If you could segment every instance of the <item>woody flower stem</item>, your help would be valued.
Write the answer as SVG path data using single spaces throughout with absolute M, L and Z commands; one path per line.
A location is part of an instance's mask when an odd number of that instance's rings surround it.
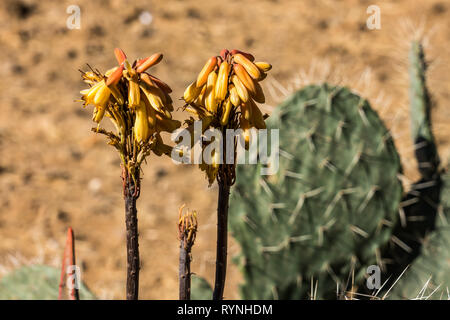
M 134 179 L 124 169 L 124 188 L 125 210 L 126 233 L 127 243 L 127 273 L 126 296 L 127 300 L 138 300 L 139 276 L 140 263 L 139 256 L 138 229 L 138 221 L 137 216 L 136 201 L 139 196 L 139 171 L 137 170 Z
M 219 187 L 217 218 L 217 241 L 215 286 L 213 294 L 213 300 L 222 300 L 225 284 L 227 260 L 227 227 L 230 187 L 234 184 L 236 176 L 236 161 L 232 164 L 227 162 L 231 158 L 221 159 L 225 155 L 231 155 L 234 151 L 234 159 L 236 159 L 237 141 L 235 136 L 234 144 L 228 144 L 228 138 L 227 129 L 241 129 L 245 144 L 245 149 L 248 149 L 250 141 L 250 129 L 266 129 L 265 120 L 269 115 L 263 115 L 256 103 L 265 103 L 265 97 L 262 89 L 257 82 L 263 80 L 272 66 L 266 62 L 253 62 L 256 58 L 251 54 L 235 49 L 231 50 L 223 49 L 218 56 L 211 57 L 205 64 L 195 80 L 186 89 L 183 96 L 185 103 L 184 109 L 202 121 L 202 133 L 209 129 L 220 129 L 222 133 L 220 143 L 224 142 L 222 137 L 227 137 L 222 150 L 211 152 L 213 162 L 200 164 L 200 169 L 206 173 L 210 187 L 216 179 Z M 195 131 L 194 118 L 191 117 L 187 122 L 187 129 L 191 132 Z M 206 144 L 202 144 L 203 151 L 207 151 Z M 214 92 L 210 90 L 212 85 Z M 239 138 L 240 144 L 243 140 Z
M 225 286 L 227 262 L 227 247 L 228 225 L 228 213 L 230 189 L 235 181 L 235 164 L 225 164 L 219 164 L 217 176 L 217 181 L 219 188 L 218 197 L 217 220 L 217 233 L 216 256 L 216 263 L 215 284 L 213 294 L 213 300 L 222 300 Z M 226 131 L 227 127 L 222 127 L 222 137 L 226 136 Z M 234 159 L 236 159 L 236 144 L 235 142 L 232 152 L 234 152 Z M 227 144 L 225 144 L 223 150 L 223 155 L 227 155 Z
M 191 262 L 190 252 L 191 248 L 189 246 L 185 246 L 185 241 L 184 236 L 180 241 L 180 245 L 179 268 L 179 300 L 190 300 L 191 270 L 190 266 Z
M 230 187 L 226 181 L 218 180 L 219 190 L 218 198 L 217 221 L 217 235 L 216 258 L 216 262 L 215 285 L 213 295 L 213 300 L 222 300 L 225 284 L 227 261 L 227 238 L 228 232 L 227 228 Z
M 160 62 L 164 56 L 160 53 L 156 53 L 146 58 L 135 60 L 133 63 L 119 47 L 113 51 L 119 66 L 108 70 L 103 74 L 98 69 L 94 69 L 89 66 L 90 71 L 82 72 L 82 78 L 90 87 L 79 92 L 82 94 L 81 100 L 85 106 L 94 105 L 93 120 L 98 125 L 91 130 L 96 133 L 105 135 L 109 139 L 108 144 L 114 147 L 120 155 L 122 167 L 123 192 L 125 203 L 125 213 L 127 248 L 127 275 L 126 296 L 127 300 L 138 300 L 139 273 L 140 266 L 138 236 L 138 224 L 136 202 L 140 193 L 140 172 L 142 163 L 146 163 L 144 159 L 152 153 L 158 156 L 171 154 L 172 148 L 164 143 L 160 135 L 163 132 L 172 132 L 181 126 L 181 122 L 172 119 L 171 113 L 173 109 L 172 100 L 169 95 L 173 90 L 165 83 L 145 71 Z M 101 123 L 104 118 L 109 118 L 115 127 L 115 132 L 108 131 L 101 127 Z

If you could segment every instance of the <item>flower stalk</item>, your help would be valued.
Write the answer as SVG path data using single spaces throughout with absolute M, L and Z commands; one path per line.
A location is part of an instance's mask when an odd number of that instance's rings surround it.
M 143 59 L 139 59 L 130 64 L 125 53 L 120 49 L 116 48 L 114 52 L 119 65 L 107 71 L 103 74 L 95 68 L 81 74 L 83 79 L 91 87 L 81 91 L 83 105 L 94 105 L 93 120 L 97 125 L 92 131 L 106 136 L 109 140 L 108 144 L 113 146 L 118 151 L 122 166 L 123 192 L 125 203 L 125 214 L 127 246 L 127 273 L 126 298 L 130 300 L 138 299 L 139 275 L 139 260 L 138 225 L 136 202 L 140 194 L 140 176 L 141 166 L 145 161 L 146 157 L 152 153 L 158 156 L 171 154 L 172 148 L 164 143 L 161 137 L 161 132 L 171 132 L 180 126 L 180 122 L 172 119 L 171 113 L 173 109 L 172 100 L 169 95 L 172 91 L 169 86 L 146 71 L 162 60 L 162 54 L 157 53 Z M 99 126 L 105 117 L 110 119 L 117 132 L 110 132 Z
M 125 209 L 126 234 L 127 242 L 127 272 L 126 295 L 127 300 L 138 300 L 139 277 L 140 265 L 138 235 L 138 223 L 136 203 L 139 196 L 140 185 L 139 174 L 138 172 L 133 178 L 124 171 L 125 175 L 125 187 L 124 191 Z
M 218 56 L 211 57 L 205 64 L 195 80 L 186 89 L 183 96 L 185 103 L 184 109 L 202 122 L 202 134 L 209 129 L 216 129 L 221 131 L 222 137 L 226 137 L 226 129 L 241 129 L 240 138 L 235 137 L 233 150 L 226 150 L 226 145 L 223 145 L 223 152 L 214 149 L 211 154 L 206 155 L 211 161 L 204 159 L 199 166 L 201 170 L 205 172 L 210 186 L 216 179 L 219 187 L 217 215 L 217 247 L 215 284 L 213 300 L 222 300 L 225 286 L 227 259 L 227 232 L 229 197 L 230 189 L 235 181 L 236 150 L 238 141 L 248 150 L 250 137 L 250 128 L 262 129 L 266 128 L 265 120 L 269 115 L 263 115 L 256 103 L 265 103 L 265 97 L 259 82 L 266 78 L 268 72 L 272 66 L 265 62 L 254 62 L 254 55 L 235 49 L 230 51 L 223 49 Z M 188 130 L 193 134 L 195 118 L 191 117 L 186 122 Z M 234 163 L 225 163 L 228 153 L 234 153 Z M 202 142 L 202 148 L 204 152 L 212 141 Z M 223 161 L 219 161 L 221 157 Z
M 191 259 L 192 261 L 191 250 L 195 241 L 197 229 L 197 215 L 196 211 L 188 211 L 187 213 L 183 214 L 184 205 L 180 207 L 179 214 L 178 231 L 180 243 L 179 270 L 179 300 L 190 300 L 191 292 Z
M 223 181 L 218 182 L 219 190 L 218 197 L 217 220 L 217 234 L 216 257 L 215 285 L 213 293 L 213 300 L 222 300 L 225 286 L 227 263 L 227 248 L 228 226 L 228 213 L 230 186 Z

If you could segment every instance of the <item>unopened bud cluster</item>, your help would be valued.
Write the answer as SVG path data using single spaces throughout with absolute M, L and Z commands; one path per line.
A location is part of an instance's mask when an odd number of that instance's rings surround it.
M 92 87 L 81 91 L 83 101 L 85 106 L 94 105 L 93 119 L 98 125 L 95 131 L 106 135 L 110 138 L 110 143 L 118 149 L 125 165 L 131 172 L 133 168 L 139 168 L 140 164 L 151 151 L 158 155 L 170 154 L 171 148 L 163 142 L 160 132 L 171 132 L 181 126 L 181 122 L 172 119 L 171 113 L 173 109 L 172 100 L 169 95 L 172 91 L 169 85 L 145 71 L 162 60 L 162 54 L 158 53 L 146 58 L 137 60 L 130 64 L 124 52 L 117 48 L 114 52 L 119 65 L 102 74 L 97 69 L 82 73 L 82 79 Z M 116 134 L 100 128 L 100 123 L 105 116 L 110 119 L 116 128 Z
M 225 49 L 217 56 L 213 56 L 206 63 L 198 75 L 197 79 L 190 84 L 185 91 L 183 98 L 186 103 L 185 110 L 194 115 L 198 120 L 202 120 L 202 128 L 203 132 L 211 128 L 227 129 L 242 129 L 246 143 L 250 142 L 250 128 L 262 129 L 266 128 L 265 120 L 268 115 L 263 115 L 256 103 L 265 103 L 265 97 L 259 82 L 265 78 L 272 66 L 266 62 L 255 62 L 255 58 L 251 54 L 237 50 L 229 51 Z M 210 182 L 214 181 L 219 168 L 219 159 L 210 165 L 201 163 L 200 168 L 205 171 Z M 192 131 L 195 118 L 187 119 L 188 129 Z M 216 159 L 219 155 L 212 154 L 212 159 Z

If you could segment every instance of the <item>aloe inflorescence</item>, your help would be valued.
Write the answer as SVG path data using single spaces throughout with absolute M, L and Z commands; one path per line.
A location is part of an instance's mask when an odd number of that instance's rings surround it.
M 107 135 L 110 140 L 109 144 L 113 145 L 119 152 L 124 166 L 132 177 L 150 151 L 159 156 L 163 154 L 170 154 L 171 148 L 163 143 L 160 132 L 171 132 L 180 126 L 180 122 L 172 119 L 171 113 L 173 109 L 172 100 L 169 95 L 172 91 L 168 85 L 154 76 L 145 71 L 162 60 L 162 54 L 155 54 L 147 58 L 137 60 L 131 65 L 122 49 L 115 49 L 115 53 L 119 66 L 110 69 L 103 74 L 97 70 L 83 72 L 82 79 L 92 87 L 81 91 L 84 105 L 94 105 L 93 120 L 99 124 L 93 131 Z M 99 126 L 105 115 L 111 120 L 116 129 L 116 133 L 108 132 Z
M 186 103 L 184 109 L 194 116 L 187 120 L 188 130 L 193 131 L 195 118 L 202 121 L 202 131 L 212 128 L 224 130 L 229 129 L 241 129 L 248 145 L 250 136 L 250 128 L 266 129 L 265 120 L 268 116 L 263 115 L 256 103 L 265 103 L 265 97 L 259 82 L 265 79 L 272 66 L 266 62 L 254 62 L 255 58 L 251 54 L 236 50 L 229 51 L 225 48 L 218 56 L 213 56 L 207 61 L 195 80 L 185 90 L 183 98 Z M 221 179 L 219 172 L 219 154 L 212 154 L 212 164 L 208 165 L 204 163 L 200 163 L 201 170 L 205 171 L 210 185 L 214 182 L 217 176 Z M 234 180 L 234 169 L 230 174 Z
M 93 120 L 99 125 L 91 129 L 95 132 L 106 135 L 109 140 L 109 144 L 116 148 L 122 161 L 123 171 L 122 177 L 126 211 L 127 243 L 127 257 L 128 261 L 127 276 L 127 299 L 138 299 L 139 263 L 137 220 L 136 201 L 140 193 L 140 174 L 141 166 L 147 156 L 152 153 L 158 156 L 165 154 L 170 155 L 172 149 L 164 143 L 161 137 L 161 132 L 171 132 L 180 126 L 180 122 L 172 119 L 171 112 L 173 111 L 172 100 L 169 95 L 172 91 L 168 85 L 146 71 L 161 61 L 163 56 L 159 52 L 148 57 L 130 63 L 122 50 L 117 48 L 114 52 L 119 65 L 103 73 L 96 69 L 81 73 L 83 80 L 91 86 L 81 92 L 84 105 L 94 105 Z M 110 132 L 99 126 L 106 115 L 116 127 L 116 132 Z
M 265 103 L 265 97 L 259 82 L 267 77 L 267 73 L 271 68 L 271 64 L 264 62 L 255 62 L 254 55 L 238 50 L 231 50 L 223 49 L 219 55 L 211 57 L 205 64 L 198 76 L 185 90 L 183 98 L 186 103 L 184 109 L 194 116 L 186 121 L 188 131 L 193 135 L 196 120 L 202 120 L 202 135 L 207 129 L 219 130 L 224 138 L 228 129 L 241 130 L 246 150 L 249 146 L 251 128 L 266 129 L 265 119 L 269 116 L 263 115 L 256 103 Z M 215 287 L 212 299 L 222 299 L 225 281 L 227 253 L 227 219 L 230 187 L 235 183 L 236 141 L 230 145 L 224 143 L 221 154 L 214 149 L 210 154 L 212 162 L 200 162 L 200 169 L 206 173 L 210 186 L 216 179 L 219 186 L 216 273 Z M 233 163 L 225 163 L 224 155 L 234 154 Z M 202 143 L 202 150 L 205 151 L 210 142 Z M 193 146 L 195 142 L 191 139 Z

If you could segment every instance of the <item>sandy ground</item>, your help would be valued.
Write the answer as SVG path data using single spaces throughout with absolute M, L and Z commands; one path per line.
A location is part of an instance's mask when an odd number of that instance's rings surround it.
M 163 0 L 143 1 L 29 1 L 3 0 L 0 5 L 0 111 L 0 263 L 4 271 L 18 263 L 38 262 L 59 266 L 65 239 L 65 230 L 70 225 L 75 229 L 77 256 L 84 282 L 102 299 L 124 299 L 125 277 L 125 232 L 119 161 L 116 151 L 106 145 L 103 137 L 91 133 L 91 112 L 74 101 L 84 87 L 77 70 L 88 63 L 103 71 L 115 65 L 113 49 L 121 46 L 130 57 L 143 57 L 158 51 L 164 52 L 165 58 L 152 72 L 172 86 L 176 107 L 182 104 L 177 100 L 208 58 L 224 48 L 237 48 L 252 52 L 258 59 L 272 62 L 273 70 L 263 84 L 268 100 L 264 110 L 269 111 L 291 91 L 309 82 L 328 80 L 335 83 L 349 85 L 369 99 L 391 130 L 402 157 L 406 186 L 417 177 L 410 138 L 407 91 L 407 53 L 409 40 L 417 36 L 424 36 L 430 67 L 429 84 L 435 103 L 432 115 L 440 154 L 445 161 L 449 158 L 450 82 L 450 2 L 442 0 L 355 1 L 273 0 L 221 1 Z M 141 299 L 177 299 L 177 267 L 178 247 L 176 223 L 179 208 L 183 203 L 199 212 L 199 233 L 193 253 L 193 271 L 211 281 L 214 273 L 215 253 L 215 212 L 217 187 L 208 188 L 207 180 L 195 166 L 176 166 L 170 159 L 151 156 L 144 168 L 142 195 L 139 201 L 140 247 L 142 259 Z M 366 27 L 367 7 L 375 3 L 381 8 L 381 30 L 370 30 Z M 231 262 L 225 296 L 232 299 L 238 299 L 239 272 Z M 73 3 L 81 7 L 81 29 L 68 30 L 66 8 Z M 141 22 L 145 10 L 152 15 L 151 24 Z M 239 252 L 238 246 L 231 239 L 230 256 Z M 185 117 L 178 111 L 174 118 L 181 120 Z

